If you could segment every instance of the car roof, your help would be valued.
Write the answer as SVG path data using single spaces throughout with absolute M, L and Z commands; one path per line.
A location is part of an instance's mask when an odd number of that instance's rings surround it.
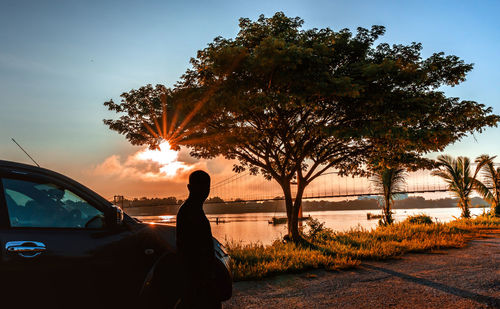
M 0 160 L 0 167 L 4 167 L 11 168 L 27 170 L 38 171 L 46 171 L 53 172 L 49 170 L 44 168 L 33 165 L 26 164 L 12 161 Z
M 67 181 L 68 180 L 71 182 L 75 182 L 75 181 L 68 177 L 54 171 L 44 168 L 32 165 L 17 162 L 2 160 L 0 160 L 0 169 L 14 170 L 16 171 L 31 172 L 59 178 L 62 178 Z

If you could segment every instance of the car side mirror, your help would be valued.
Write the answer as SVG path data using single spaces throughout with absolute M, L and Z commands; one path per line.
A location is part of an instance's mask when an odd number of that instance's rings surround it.
M 122 209 L 116 205 L 112 205 L 108 214 L 106 220 L 109 226 L 114 227 L 118 227 L 123 225 L 124 214 Z

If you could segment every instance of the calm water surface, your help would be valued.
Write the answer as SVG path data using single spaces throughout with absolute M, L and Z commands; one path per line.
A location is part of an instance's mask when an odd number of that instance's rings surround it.
M 286 224 L 273 225 L 267 222 L 273 217 L 285 217 L 285 213 L 278 212 L 276 213 L 256 213 L 232 214 L 206 215 L 210 221 L 213 235 L 221 242 L 232 241 L 247 243 L 256 242 L 260 242 L 264 244 L 270 244 L 273 240 L 283 237 L 286 233 Z M 305 212 L 304 216 L 310 216 L 324 222 L 326 227 L 330 228 L 336 231 L 345 231 L 358 226 L 368 229 L 376 227 L 378 223 L 378 219 L 367 220 L 366 214 L 369 212 L 373 214 L 379 214 L 381 211 L 373 210 L 347 210 L 343 211 L 327 211 Z M 446 222 L 460 216 L 461 212 L 458 208 L 433 208 L 429 209 L 415 209 L 395 210 L 395 217 L 396 221 L 403 221 L 407 216 L 411 215 L 424 213 L 432 217 L 434 221 Z M 136 217 L 146 222 L 154 222 L 171 224 L 175 225 L 175 216 L 141 216 Z M 473 208 L 471 211 L 472 215 L 478 215 L 484 212 L 482 208 Z M 218 217 L 219 223 L 216 222 Z

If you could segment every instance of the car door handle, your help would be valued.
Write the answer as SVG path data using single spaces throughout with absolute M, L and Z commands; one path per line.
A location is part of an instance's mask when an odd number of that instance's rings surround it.
M 32 241 L 11 241 L 6 243 L 5 248 L 8 253 L 17 253 L 20 257 L 31 258 L 35 257 L 39 255 L 46 250 L 46 246 L 42 242 Z

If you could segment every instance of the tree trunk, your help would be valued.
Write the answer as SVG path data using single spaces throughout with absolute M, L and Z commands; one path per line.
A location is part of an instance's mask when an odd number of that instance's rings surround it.
M 385 200 L 384 215 L 383 213 L 385 222 L 387 225 L 392 224 L 393 220 L 392 221 L 391 206 L 391 200 L 389 199 L 390 200 Z
M 491 206 L 490 214 L 493 216 L 498 217 L 500 217 L 500 206 L 497 201 L 498 201 L 498 197 L 497 195 L 497 199 L 492 201 Z
M 297 194 L 293 203 L 292 220 L 290 220 L 291 224 L 292 225 L 288 227 L 289 235 L 294 242 L 298 242 L 303 238 L 300 234 L 299 227 L 299 216 L 300 208 L 302 204 L 302 198 L 304 194 L 305 186 L 305 184 L 298 179 L 297 180 Z
M 292 197 L 291 186 L 290 180 L 286 180 L 279 182 L 283 190 L 284 194 L 287 217 L 288 238 L 296 243 L 302 239 L 298 226 L 298 217 L 301 206 L 302 199 L 305 188 L 305 183 L 298 180 L 297 187 L 298 185 L 297 192 L 295 198 Z
M 299 227 L 299 216 L 300 208 L 302 204 L 302 197 L 304 193 L 304 188 L 298 188 L 297 193 L 297 195 L 293 204 L 292 223 L 292 240 L 295 242 L 301 241 L 302 237 L 300 234 Z
M 285 180 L 281 182 L 280 183 L 284 193 L 285 202 L 287 217 L 288 236 L 291 240 L 292 238 L 292 231 L 291 227 L 293 226 L 292 222 L 293 212 L 293 201 L 292 197 L 290 184 L 290 180 Z
M 389 202 L 387 199 L 384 202 L 385 206 L 384 204 L 383 212 L 384 220 L 385 224 L 388 224 L 388 220 L 389 220 L 388 216 Z
M 459 202 L 459 205 L 462 211 L 462 217 L 467 219 L 470 218 L 470 209 L 469 211 L 470 206 L 469 204 L 470 202 L 468 198 L 465 198 Z

